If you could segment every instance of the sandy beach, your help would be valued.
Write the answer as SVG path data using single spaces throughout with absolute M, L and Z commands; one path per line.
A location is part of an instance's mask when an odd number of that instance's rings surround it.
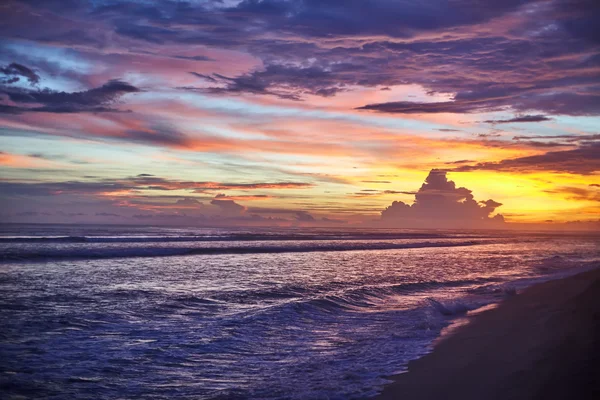
M 600 398 L 600 268 L 566 278 L 536 285 L 506 300 L 497 308 L 475 315 L 468 325 L 462 326 L 439 342 L 431 353 L 422 358 L 409 363 L 408 372 L 394 377 L 394 383 L 390 384 L 377 399 L 381 400 L 400 399 L 404 400 L 419 399 L 596 399 Z

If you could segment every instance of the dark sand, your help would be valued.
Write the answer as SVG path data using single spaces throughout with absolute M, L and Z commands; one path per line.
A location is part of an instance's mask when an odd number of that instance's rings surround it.
M 600 399 L 600 269 L 565 278 L 536 285 L 515 296 L 504 301 L 498 308 L 483 312 L 473 317 L 472 321 L 439 342 L 432 352 L 424 357 L 409 363 L 409 372 L 394 377 L 395 382 L 389 385 L 377 399 L 437 399 L 485 400 L 500 399 Z

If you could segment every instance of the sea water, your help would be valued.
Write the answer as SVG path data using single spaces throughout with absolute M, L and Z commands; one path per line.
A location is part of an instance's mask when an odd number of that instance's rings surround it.
M 0 391 L 9 398 L 70 399 L 358 399 L 376 396 L 391 375 L 403 371 L 408 361 L 424 355 L 444 328 L 464 313 L 502 300 L 532 283 L 572 274 L 598 265 L 600 258 L 599 236 L 572 234 L 337 229 L 221 229 L 46 225 L 3 225 L 0 229 Z

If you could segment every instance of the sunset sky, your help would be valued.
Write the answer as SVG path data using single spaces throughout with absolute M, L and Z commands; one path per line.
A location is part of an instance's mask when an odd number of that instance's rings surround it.
M 508 224 L 599 220 L 600 203 L 600 2 L 594 0 L 484 1 L 473 0 L 373 1 L 296 0 L 86 1 L 67 0 L 7 1 L 0 6 L 0 222 L 62 222 L 224 225 L 324 225 L 372 223 L 381 219 L 385 226 L 417 225 L 431 217 L 502 223 L 499 213 Z

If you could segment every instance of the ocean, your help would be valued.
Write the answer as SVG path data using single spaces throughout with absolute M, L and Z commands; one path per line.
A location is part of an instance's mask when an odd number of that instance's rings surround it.
M 534 283 L 573 274 L 600 264 L 599 235 L 497 232 L 285 228 L 269 229 L 177 228 L 114 226 L 17 225 L 0 225 L 0 389 L 7 398 L 65 399 L 366 399 L 378 394 L 390 375 L 404 371 L 408 361 L 426 354 L 444 329 L 474 310 L 497 302 Z

